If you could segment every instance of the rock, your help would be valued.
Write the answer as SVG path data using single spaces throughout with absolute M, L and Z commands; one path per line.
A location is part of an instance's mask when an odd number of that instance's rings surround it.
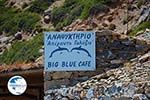
M 123 85 L 116 84 L 118 85 L 113 85 L 110 87 L 105 88 L 104 93 L 106 96 L 113 96 L 121 94 L 122 92 L 123 91 L 121 86 Z
M 1 45 L 3 43 L 8 43 L 8 41 L 13 37 L 4 37 L 0 38 Z
M 113 3 L 117 3 L 119 1 L 117 0 L 109 0 L 109 2 Z
M 32 1 L 30 0 L 23 0 L 25 1 L 17 0 L 10 0 L 7 2 L 7 6 L 10 7 L 15 7 L 17 9 L 22 9 L 29 5 Z
M 108 29 L 113 30 L 117 29 L 116 28 L 116 25 L 114 24 L 110 24 L 108 28 Z
M 98 100 L 103 100 L 103 98 L 104 97 L 100 96 L 99 95 Z
M 142 6 L 141 9 L 141 15 L 137 23 L 135 24 L 138 25 L 144 21 L 146 21 L 146 20 L 150 15 L 150 8 L 145 6 Z
M 146 97 L 150 99 L 150 83 L 145 84 L 145 88 L 144 86 L 145 90 L 145 93 Z
M 135 100 L 142 100 L 138 97 L 140 96 L 136 96 L 132 99 Z
M 45 81 L 49 81 L 52 80 L 52 77 L 50 72 L 45 72 L 44 75 L 44 79 Z
M 86 98 L 91 99 L 93 96 L 94 98 L 94 90 L 95 89 L 91 88 L 89 89 L 88 90 L 86 96 Z
M 77 78 L 78 81 L 85 81 L 89 79 L 89 77 L 88 76 L 85 76 Z
M 62 98 L 60 99 L 62 100 L 70 100 L 68 98 L 64 97 Z
M 61 90 L 57 93 L 59 93 L 63 96 L 65 97 L 65 95 L 66 97 L 69 90 L 68 88 L 64 88 L 60 89 Z
M 80 28 L 78 29 L 76 30 L 78 31 L 85 31 L 85 28 Z
M 139 61 L 142 62 L 146 62 L 146 60 L 150 60 L 150 52 L 149 52 L 145 54 L 139 58 Z
M 122 96 L 120 97 L 115 97 L 110 100 L 134 100 L 130 97 L 126 97 Z
M 133 100 L 148 100 L 148 98 L 143 94 L 136 94 L 133 96 Z
M 135 95 L 135 88 L 136 90 L 135 85 L 136 84 L 131 83 L 126 87 L 124 89 L 124 96 L 129 97 L 133 97 L 134 93 Z
M 108 27 L 108 24 L 104 23 L 102 23 L 102 26 L 107 27 Z
M 145 45 L 135 45 L 136 52 L 137 51 L 141 53 L 139 53 L 140 55 L 145 53 L 145 52 L 150 48 Z
M 133 40 L 129 38 L 125 38 L 127 39 L 123 39 L 121 42 L 121 44 L 125 45 L 126 46 L 133 46 L 135 44 L 134 40 Z
M 50 16 L 49 15 L 45 15 L 44 17 L 44 21 L 47 25 L 50 21 Z
M 68 92 L 67 97 L 72 100 L 74 99 L 74 98 L 73 94 L 69 93 Z
M 104 98 L 103 96 L 103 100 L 111 100 L 113 99 L 109 96 L 105 96 Z
M 4 51 L 2 50 L 4 49 L 0 48 L 0 53 Z
M 120 41 L 114 40 L 110 46 L 111 46 L 111 49 L 116 48 L 121 48 L 122 46 Z
M 94 79 L 98 79 L 97 80 L 103 79 L 107 79 L 109 76 L 105 73 L 97 75 L 96 76 L 92 78 Z
M 150 98 L 150 93 L 145 93 L 145 95 L 149 100 Z
M 117 59 L 119 60 L 111 60 L 111 64 L 118 64 L 123 63 L 123 60 Z
M 44 100 L 52 100 L 50 95 L 48 95 L 44 97 Z
M 9 6 L 13 6 L 16 2 L 17 1 L 10 1 L 12 2 L 8 2 L 10 3 Z
M 144 88 L 145 87 L 141 84 L 140 83 L 136 91 L 136 94 L 140 94 L 145 92 Z
M 22 38 L 22 32 L 17 32 L 14 37 L 16 38 L 14 39 L 21 40 Z
M 60 94 L 56 96 L 56 100 L 62 100 L 62 98 L 63 98 Z
M 98 5 L 92 6 L 92 7 L 89 12 L 90 15 L 93 16 L 91 15 L 96 15 L 100 13 L 106 13 L 110 11 L 109 7 L 105 5 L 101 5 L 101 6 L 97 4 Z
M 81 91 L 80 96 L 81 98 L 85 98 L 86 97 L 86 93 L 83 91 Z
M 12 45 L 13 44 L 9 43 L 6 45 L 6 49 L 9 49 Z
M 70 78 L 72 74 L 72 72 L 56 72 L 52 74 L 52 78 L 55 79 L 64 79 L 62 78 L 66 79 Z
M 43 66 L 44 58 L 45 57 L 41 56 L 35 60 L 35 63 L 38 65 Z
M 98 25 L 95 20 L 94 22 L 93 20 L 92 25 L 93 29 L 94 28 L 98 27 Z
M 42 54 L 44 53 L 44 49 L 39 49 L 39 53 Z
M 59 88 L 63 85 L 67 85 L 66 86 L 70 84 L 70 81 L 67 79 L 63 79 L 61 80 L 53 80 L 44 82 L 44 87 L 45 85 L 44 89 L 46 90 L 54 88 Z
M 0 36 L 3 35 L 3 32 L 0 32 Z
M 110 22 L 112 22 L 113 18 L 113 16 L 111 15 L 106 19 Z
M 150 67 L 150 61 L 146 61 L 148 62 L 144 62 L 143 65 L 145 67 Z
M 97 56 L 98 54 L 99 58 L 103 58 L 110 59 L 112 56 L 113 58 L 113 55 L 111 51 L 105 51 L 107 50 L 101 52 L 97 52 Z
M 149 44 L 150 42 L 150 29 L 146 29 L 144 33 L 144 31 L 140 31 L 142 32 L 140 33 L 136 36 L 139 40 L 140 39 L 147 41 Z
M 132 53 L 125 51 L 119 51 L 118 56 L 120 59 L 127 60 L 131 59 L 136 57 L 137 56 L 133 53 Z
M 73 100 L 81 100 L 79 96 L 75 96 Z

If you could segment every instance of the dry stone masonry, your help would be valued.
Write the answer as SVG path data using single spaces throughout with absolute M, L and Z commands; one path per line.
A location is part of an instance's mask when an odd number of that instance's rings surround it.
M 96 69 L 95 71 L 91 71 L 62 72 L 45 72 L 45 81 L 44 85 L 45 91 L 45 100 L 147 100 L 150 96 L 149 92 L 150 93 L 149 89 L 150 85 L 150 76 L 149 78 L 150 72 L 150 61 L 150 53 L 148 52 L 150 49 L 150 44 L 144 41 L 139 40 L 135 38 L 128 37 L 124 35 L 118 34 L 111 31 L 105 30 L 102 31 L 97 31 L 96 34 Z

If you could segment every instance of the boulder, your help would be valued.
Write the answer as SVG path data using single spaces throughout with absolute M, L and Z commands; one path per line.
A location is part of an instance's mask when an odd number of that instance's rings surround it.
M 139 58 L 140 63 L 141 62 L 145 62 L 146 60 L 150 60 L 150 52 L 149 52 L 145 54 Z
M 49 24 L 50 20 L 50 16 L 49 15 L 45 15 L 44 18 L 44 22 L 47 24 Z
M 111 16 L 108 16 L 107 20 L 110 22 L 112 22 L 113 18 L 112 14 Z
M 0 43 L 8 43 L 11 38 L 12 37 L 4 37 L 0 38 Z
M 148 20 L 146 21 L 150 20 L 149 15 L 150 17 L 150 8 L 145 6 L 142 6 L 141 11 L 141 13 L 137 23 L 135 24 L 138 25 L 144 21 L 145 21 Z
M 108 29 L 113 30 L 117 29 L 116 28 L 116 25 L 114 24 L 110 24 L 108 28 Z
M 14 37 L 15 37 L 16 40 L 21 40 L 22 38 L 22 32 L 17 32 Z
M 150 29 L 146 29 L 144 32 L 143 30 L 138 32 L 137 34 L 139 35 L 135 36 L 139 39 L 145 40 L 146 42 L 150 43 Z

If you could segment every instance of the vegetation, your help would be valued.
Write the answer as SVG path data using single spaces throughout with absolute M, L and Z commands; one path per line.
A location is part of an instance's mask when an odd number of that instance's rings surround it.
M 32 12 L 26 11 L 25 12 L 11 8 L 5 7 L 4 3 L 6 2 L 3 0 L 1 1 L 0 2 L 0 10 L 1 8 L 0 13 L 0 32 L 4 31 L 7 35 L 11 35 L 15 34 L 18 30 L 30 31 L 34 29 L 37 23 L 40 19 L 40 16 L 37 14 Z
M 4 31 L 7 35 L 14 35 L 16 32 L 21 30 L 30 32 L 34 30 L 35 29 L 40 30 L 42 26 L 38 23 L 40 20 L 40 16 L 49 6 L 55 0 L 36 0 L 31 3 L 30 7 L 23 11 L 12 8 L 5 7 L 5 1 L 7 0 L 0 0 L 0 32 Z M 108 5 L 111 5 L 112 1 L 113 0 L 65 0 L 64 4 L 62 7 L 56 8 L 51 12 L 51 20 L 56 30 L 59 30 L 68 25 L 72 23 L 75 19 L 79 18 L 81 19 L 85 19 L 90 16 L 92 16 L 99 13 L 100 12 L 107 12 Z M 38 34 L 37 36 L 33 37 L 34 38 L 28 41 L 15 41 L 9 49 L 5 51 L 1 56 L 0 54 L 0 63 L 12 64 L 16 62 L 29 62 L 37 58 L 41 55 L 38 50 L 42 47 L 43 43 L 43 34 Z M 130 34 L 130 35 L 135 36 L 138 31 L 145 30 L 146 28 L 150 28 L 150 22 L 143 22 L 138 26 L 134 28 Z M 130 17 L 124 18 L 124 23 L 125 23 L 131 19 Z M 112 25 L 109 29 L 113 29 L 116 28 Z M 139 7 L 142 3 L 142 0 L 139 1 Z
M 58 8 L 55 8 L 52 12 L 52 20 L 53 24 L 56 28 L 58 30 L 62 28 L 63 26 L 67 26 L 67 25 L 71 24 L 71 22 L 79 16 L 81 15 L 82 6 L 80 4 L 79 6 L 78 0 L 66 0 L 63 6 Z
M 0 63 L 12 64 L 16 62 L 28 62 L 32 61 L 36 59 L 40 56 L 42 55 L 39 53 L 39 49 L 42 47 L 43 43 L 43 34 L 38 34 L 37 36 L 33 37 L 34 38 L 28 41 L 17 41 L 13 44 L 12 45 L 10 49 L 5 51 L 1 56 L 0 54 L 0 61 L 1 61 Z
M 150 30 L 150 22 L 145 22 L 141 23 L 141 24 L 134 28 L 130 34 L 132 36 L 136 36 L 139 31 L 144 30 L 147 28 L 149 28 Z
M 7 8 L 4 6 L 5 0 L 1 0 L 0 3 L 1 7 L 0 5 L 0 32 L 4 31 L 7 35 L 11 35 L 15 34 L 18 30 L 30 31 L 33 30 L 40 19 L 40 15 L 38 14 L 43 14 L 43 12 L 55 1 L 53 0 L 36 0 L 32 2 L 29 8 L 28 8 L 24 11 L 17 10 L 12 8 Z M 63 6 L 58 8 L 55 8 L 51 13 L 51 20 L 56 30 L 60 30 L 61 28 L 70 24 L 76 19 L 78 18 L 83 19 L 87 18 L 90 15 L 92 15 L 91 11 L 97 13 L 97 11 L 105 11 L 106 6 L 103 6 L 109 4 L 110 4 L 112 0 L 65 0 L 65 2 Z
M 58 8 L 56 8 L 53 10 L 51 16 L 52 14 L 51 18 L 52 16 L 52 22 L 53 24 L 56 28 L 56 30 L 60 30 L 61 28 L 70 24 L 76 19 L 78 18 L 83 19 L 87 18 L 90 14 L 90 11 L 94 8 L 95 11 L 97 8 L 97 11 L 101 10 L 102 11 L 104 10 L 106 6 L 103 6 L 108 4 L 111 3 L 111 0 L 66 0 L 63 6 Z
M 137 0 L 137 7 L 139 8 L 144 4 L 144 0 Z
M 28 11 L 37 13 L 42 14 L 47 8 L 48 10 L 49 5 L 53 2 L 50 0 L 37 0 L 33 1 L 31 5 L 27 10 Z

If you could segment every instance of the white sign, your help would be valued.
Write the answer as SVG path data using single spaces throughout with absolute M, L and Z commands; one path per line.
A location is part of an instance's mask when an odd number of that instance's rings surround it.
M 9 92 L 13 94 L 14 95 L 19 95 L 23 94 L 26 90 L 27 86 L 27 84 L 24 78 L 20 76 L 14 76 L 10 78 L 7 85 L 8 87 Z
M 91 70 L 95 70 L 95 32 L 46 32 L 45 35 L 44 43 L 45 49 L 45 71 L 79 71 Z

